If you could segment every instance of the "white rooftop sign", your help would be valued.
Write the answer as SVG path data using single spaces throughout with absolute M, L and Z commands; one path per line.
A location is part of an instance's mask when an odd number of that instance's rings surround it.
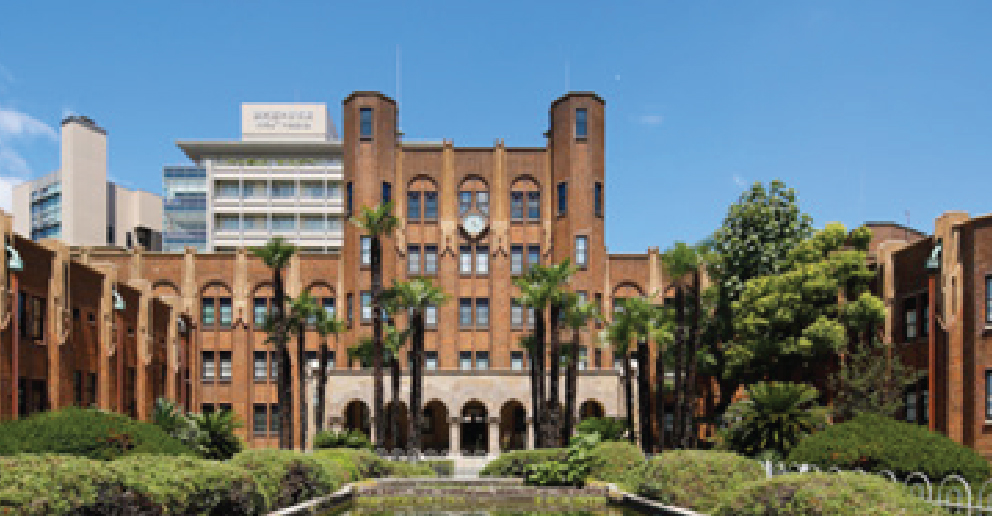
M 279 141 L 290 140 L 323 141 L 337 138 L 336 130 L 324 103 L 242 103 L 242 141 Z

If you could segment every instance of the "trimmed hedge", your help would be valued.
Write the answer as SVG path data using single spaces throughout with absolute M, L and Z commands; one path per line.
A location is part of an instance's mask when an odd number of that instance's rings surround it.
M 924 473 L 935 483 L 950 475 L 960 475 L 972 483 L 982 483 L 992 474 L 989 463 L 972 449 L 954 442 L 943 434 L 932 432 L 923 426 L 899 421 L 879 415 L 863 414 L 849 421 L 833 425 L 802 440 L 788 455 L 788 462 L 814 464 L 825 470 L 834 466 L 846 471 L 858 468 L 874 472 L 890 470 L 901 479 L 916 471 Z
M 497 459 L 488 463 L 480 472 L 479 476 L 498 477 L 524 477 L 527 466 L 550 461 L 556 461 L 563 462 L 567 460 L 567 449 L 549 448 L 547 449 L 521 450 L 502 453 Z
M 816 473 L 783 475 L 771 479 L 745 484 L 735 492 L 725 495 L 725 500 L 712 512 L 713 516 L 884 516 L 897 514 L 903 516 L 924 516 L 947 515 L 947 512 L 910 494 L 900 485 L 878 476 L 844 472 L 846 473 Z
M 590 467 L 589 478 L 614 483 L 627 487 L 631 485 L 637 477 L 637 472 L 645 463 L 645 456 L 639 448 L 627 442 L 601 442 L 590 451 Z
M 722 495 L 735 489 L 745 483 L 764 479 L 766 474 L 762 466 L 756 461 L 731 452 L 685 450 L 666 452 L 652 458 L 638 471 L 630 476 L 640 480 L 634 482 L 638 495 L 656 500 L 664 504 L 682 507 L 702 512 L 709 512 L 719 504 Z
M 265 500 L 265 508 L 269 511 L 298 504 L 317 496 L 335 491 L 341 485 L 352 478 L 349 470 L 336 465 L 330 467 L 313 456 L 287 450 L 265 449 L 258 449 L 240 453 L 231 460 L 231 464 L 245 468 L 252 474 Z
M 387 461 L 379 457 L 370 451 L 366 450 L 343 448 L 316 450 L 312 455 L 321 456 L 331 460 L 336 460 L 347 467 L 349 465 L 354 468 L 354 476 L 353 480 L 357 480 L 369 478 L 380 478 L 389 476 L 389 466 Z
M 59 410 L 34 414 L 24 419 L 0 423 L 0 455 L 11 455 L 23 453 L 54 453 L 78 456 L 101 460 L 112 460 L 125 455 L 147 453 L 162 455 L 193 455 L 193 451 L 156 425 L 135 420 L 124 415 L 87 408 L 70 407 Z
M 0 457 L 0 514 L 5 514 L 9 511 L 28 516 L 64 513 L 75 507 L 90 505 L 96 502 L 102 485 L 110 485 L 119 482 L 119 474 L 104 463 L 85 458 L 66 455 L 21 455 L 10 457 Z

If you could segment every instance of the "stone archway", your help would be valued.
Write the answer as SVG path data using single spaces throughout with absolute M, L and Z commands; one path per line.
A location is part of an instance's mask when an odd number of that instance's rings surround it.
M 591 399 L 585 401 L 580 405 L 579 414 L 579 419 L 582 420 L 589 418 L 600 418 L 604 417 L 605 413 L 603 406 L 599 401 Z
M 460 426 L 460 450 L 467 453 L 482 454 L 488 453 L 489 446 L 488 425 L 488 412 L 484 404 L 477 400 L 471 400 L 464 405 L 461 411 Z
M 371 438 L 371 417 L 368 405 L 362 401 L 357 400 L 353 400 L 346 405 L 344 413 L 345 422 L 344 426 L 346 430 L 359 430 L 367 436 Z
M 522 402 L 512 399 L 505 402 L 500 409 L 499 431 L 500 441 L 500 451 L 519 450 L 526 449 L 528 440 L 527 429 L 527 412 Z
M 427 450 L 440 452 L 450 450 L 450 426 L 448 412 L 447 408 L 444 403 L 436 399 L 429 401 L 424 407 L 422 415 L 423 423 L 421 439 L 423 450 Z

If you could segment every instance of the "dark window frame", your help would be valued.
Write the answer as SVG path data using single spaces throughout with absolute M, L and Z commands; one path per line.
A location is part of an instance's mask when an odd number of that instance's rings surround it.
M 585 140 L 588 136 L 588 110 L 585 108 L 577 108 L 575 111 L 575 138 L 578 140 Z
M 362 106 L 359 110 L 359 135 L 362 140 L 372 140 L 374 137 L 374 113 L 372 107 Z
M 557 215 L 559 217 L 567 216 L 568 210 L 568 181 L 562 181 L 557 183 L 556 189 Z

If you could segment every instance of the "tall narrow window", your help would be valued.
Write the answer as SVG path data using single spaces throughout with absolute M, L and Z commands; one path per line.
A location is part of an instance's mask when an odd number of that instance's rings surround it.
M 986 384 L 985 388 L 986 394 L 986 413 L 985 417 L 986 421 L 992 421 L 992 370 L 986 370 L 985 375 L 985 380 Z
M 349 292 L 346 296 L 346 313 L 347 321 L 349 324 L 353 322 L 353 294 Z
M 429 305 L 424 308 L 424 324 L 426 328 L 436 328 L 437 324 L 437 307 L 433 305 Z
M 986 286 L 986 323 L 992 324 L 992 276 L 986 276 L 985 280 Z M 956 296 L 952 295 L 952 298 L 956 300 Z
M 476 273 L 482 275 L 488 274 L 488 246 L 476 246 Z
M 924 295 L 921 300 L 920 317 L 920 335 L 927 338 L 929 331 L 929 308 L 928 295 Z
M 463 215 L 467 213 L 471 208 L 472 202 L 472 191 L 460 191 L 459 194 L 459 215 Z
M 383 181 L 385 182 L 382 182 L 381 197 L 383 205 L 391 202 L 391 183 Z
M 278 354 L 276 351 L 269 351 L 269 380 L 276 380 L 278 377 L 278 367 L 279 363 Z
M 523 327 L 523 307 L 515 298 L 511 302 L 511 327 Z
M 265 351 L 254 351 L 253 356 L 253 363 L 254 379 L 257 381 L 263 381 L 268 378 L 267 365 L 268 353 Z
M 461 298 L 459 301 L 459 324 L 463 327 L 470 327 L 472 324 L 472 298 Z
M 478 351 L 475 353 L 476 363 L 475 365 L 477 370 L 489 370 L 489 351 Z
M 524 215 L 524 192 L 515 191 L 511 193 L 511 218 L 517 220 L 523 219 Z
M 361 266 L 370 266 L 372 258 L 371 237 L 367 236 L 361 236 L 360 239 L 361 261 Z
M 536 191 L 532 191 L 527 193 L 528 202 L 528 218 L 532 220 L 540 220 L 540 192 Z
M 215 319 L 215 307 L 213 298 L 202 298 L 202 313 L 201 317 L 203 326 L 212 326 L 216 324 Z
M 215 379 L 216 367 L 215 359 L 213 351 L 203 351 L 201 355 L 201 361 L 202 379 L 205 380 L 211 381 Z
M 511 369 L 517 371 L 524 369 L 524 359 L 522 351 L 511 351 Z
M 472 351 L 459 351 L 459 368 L 462 370 L 472 370 Z
M 471 274 L 473 269 L 473 255 L 471 246 L 460 246 L 459 258 L 460 266 L 460 274 Z
M 407 219 L 412 220 L 419 220 L 421 217 L 421 207 L 420 203 L 421 197 L 421 192 L 412 191 L 407 193 Z
M 489 327 L 489 298 L 477 298 L 475 305 L 476 319 L 475 323 L 477 327 Z
M 321 305 L 323 308 L 327 317 L 332 319 L 335 317 L 336 307 L 336 299 L 331 297 L 321 299 Z
M 424 202 L 424 219 L 431 220 L 436 220 L 438 217 L 438 195 L 436 191 L 429 191 L 427 192 L 423 192 Z
M 597 217 L 603 217 L 603 184 L 600 182 L 596 182 L 594 185 L 594 215 Z
M 530 245 L 526 247 L 528 251 L 527 260 L 527 265 L 528 269 L 532 268 L 540 264 L 540 245 Z
M 586 370 L 588 367 L 588 350 L 586 346 L 580 346 L 578 356 L 578 362 L 577 366 L 578 370 Z
M 598 348 L 594 350 L 594 367 L 599 370 L 602 366 L 602 354 L 603 354 L 601 349 Z
M 267 409 L 269 407 L 265 404 L 253 404 L 253 433 L 257 435 L 266 434 L 268 418 Z
M 438 366 L 438 351 L 424 351 L 424 370 L 436 370 Z
M 346 212 L 349 217 L 353 215 L 353 182 L 346 182 Z
M 362 291 L 361 294 L 361 314 L 362 322 L 370 322 L 373 318 L 372 295 L 371 291 Z
M 476 206 L 480 212 L 484 215 L 489 215 L 489 205 L 488 192 L 484 191 L 476 192 Z
M 575 134 L 576 138 L 585 138 L 588 136 L 587 129 L 587 109 L 583 108 L 578 108 L 575 113 Z
M 438 273 L 437 252 L 437 246 L 429 245 L 424 247 L 424 270 L 425 274 L 433 275 Z
M 364 107 L 360 109 L 360 136 L 363 138 L 371 138 L 373 135 L 373 109 L 368 107 Z
M 511 274 L 522 274 L 523 270 L 523 246 L 519 245 L 512 245 L 511 248 Z
M 915 339 L 917 335 L 917 323 L 916 298 L 909 298 L 904 301 L 904 311 L 905 337 L 907 341 Z
M 225 298 L 219 298 L 219 304 L 220 318 L 219 322 L 221 326 L 229 327 L 232 323 L 232 302 L 231 298 Z
M 313 370 L 319 370 L 320 364 L 318 355 L 316 350 L 306 350 L 305 353 L 306 367 L 307 367 Z
M 922 424 L 928 424 L 929 420 L 929 390 L 926 388 L 920 390 L 919 403 L 920 416 L 919 418 Z M 922 381 L 926 384 L 926 378 Z
M 560 182 L 557 186 L 557 216 L 563 216 L 567 214 L 568 194 L 568 182 Z
M 407 249 L 407 270 L 408 274 L 420 274 L 421 270 L 420 261 L 420 246 L 414 245 L 410 245 Z
M 268 298 L 254 298 L 253 315 L 254 324 L 258 329 L 265 325 L 268 313 Z
M 269 409 L 269 433 L 274 434 L 278 433 L 280 428 L 279 411 L 279 404 L 270 404 Z
M 220 367 L 220 372 L 219 379 L 229 381 L 232 377 L 232 351 L 219 351 Z
M 575 241 L 576 266 L 583 269 L 587 267 L 588 263 L 588 236 L 576 236 Z

